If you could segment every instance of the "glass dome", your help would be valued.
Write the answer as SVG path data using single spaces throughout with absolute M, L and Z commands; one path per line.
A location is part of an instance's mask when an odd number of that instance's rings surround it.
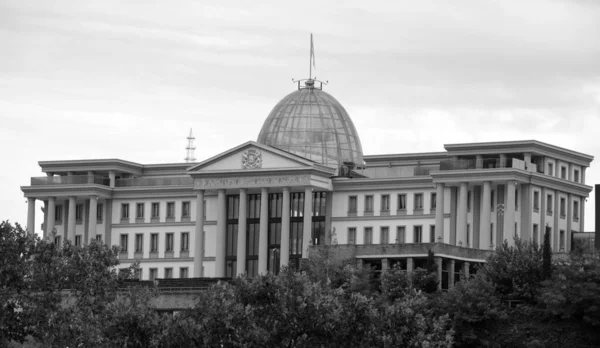
M 345 162 L 352 162 L 360 166 L 364 163 L 361 144 L 356 130 L 348 114 L 342 105 L 333 97 L 314 84 L 314 80 L 308 79 L 304 86 L 284 97 L 273 109 L 264 123 L 257 140 L 260 143 L 278 148 L 328 166 L 338 168 Z

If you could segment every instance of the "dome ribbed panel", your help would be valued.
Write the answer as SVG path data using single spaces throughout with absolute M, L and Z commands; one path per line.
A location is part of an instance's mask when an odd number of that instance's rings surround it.
M 338 167 L 344 162 L 353 162 L 359 165 L 363 163 L 362 147 L 356 130 L 347 112 L 335 98 L 319 89 L 306 88 L 293 92 L 282 99 L 273 109 L 266 120 L 262 128 L 257 141 L 263 144 L 275 147 L 298 155 L 319 163 L 332 167 Z

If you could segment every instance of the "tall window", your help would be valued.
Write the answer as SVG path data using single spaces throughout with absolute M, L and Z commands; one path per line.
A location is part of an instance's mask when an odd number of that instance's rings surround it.
M 188 201 L 184 201 L 186 202 L 182 202 L 182 219 L 189 219 L 190 217 L 190 202 Z
M 385 226 L 380 228 L 380 244 L 389 244 L 389 227 Z
M 471 245 L 471 225 L 469 224 L 467 224 L 466 237 L 466 243 L 465 247 L 470 247 Z
M 423 194 L 421 193 L 415 193 L 414 196 L 414 209 L 417 210 L 422 210 L 423 208 Z
M 121 205 L 121 219 L 128 219 L 129 217 L 129 205 L 128 203 L 124 203 L 122 204 Z
M 406 210 L 406 194 L 398 194 L 398 205 L 397 210 L 403 212 L 401 211 L 405 212 Z
M 436 210 L 437 204 L 437 194 L 435 193 L 431 193 L 430 198 L 430 209 L 432 210 Z
M 167 279 L 169 279 L 173 277 L 173 269 L 170 267 L 166 267 L 168 268 L 165 268 L 164 278 Z
M 559 243 L 559 247 L 560 251 L 564 251 L 565 249 L 565 230 L 560 230 L 559 233 L 559 239 L 560 237 Z
M 561 166 L 561 179 L 566 179 L 567 168 L 565 166 Z
M 136 219 L 139 220 L 143 220 L 144 216 L 144 203 L 137 203 L 136 206 Z
M 76 235 L 75 238 L 75 246 L 80 247 L 81 247 L 81 235 Z
M 577 183 L 581 182 L 580 181 L 580 171 L 577 169 L 575 169 L 573 173 L 573 181 Z
M 540 195 L 539 191 L 534 191 L 533 200 L 533 208 L 535 212 L 539 212 L 540 202 Z
M 81 223 L 83 219 L 83 204 L 77 204 L 76 206 L 75 215 L 77 223 Z
M 173 202 L 167 202 L 167 213 L 166 218 L 169 219 L 174 219 L 175 215 L 175 203 Z
M 561 197 L 560 200 L 560 218 L 563 219 L 565 218 L 566 212 L 565 214 L 566 208 L 566 199 L 563 197 Z
M 472 203 L 471 205 L 472 199 L 472 191 L 468 191 L 467 194 L 467 211 L 470 212 L 471 210 L 471 209 Z
M 154 219 L 159 219 L 160 215 L 160 203 L 158 202 L 153 202 L 151 206 L 151 218 Z
M 55 236 L 54 241 L 55 246 L 60 247 L 61 245 L 61 236 Z
M 181 232 L 181 251 L 185 252 L 188 251 L 189 251 L 189 232 Z
M 533 224 L 533 226 L 532 239 L 534 243 L 539 244 L 539 225 L 537 224 Z
M 420 226 L 414 226 L 414 243 L 422 243 L 422 226 L 418 225 Z
M 97 234 L 96 236 L 96 240 L 97 242 L 101 242 L 102 240 L 102 236 L 101 234 Z
M 406 238 L 405 233 L 406 235 L 406 227 L 404 226 L 397 226 L 396 241 L 396 243 L 402 244 L 406 242 Z
M 549 163 L 547 164 L 548 170 L 547 176 L 548 175 L 553 176 L 554 174 L 554 165 L 553 163 Z
M 248 202 L 247 227 L 247 249 L 246 270 L 248 277 L 254 277 L 258 275 L 258 261 L 260 214 L 260 194 L 247 194 Z
M 281 232 L 282 226 L 282 205 L 283 195 L 280 193 L 269 194 L 268 231 L 268 244 L 267 267 L 270 272 L 274 274 L 278 274 L 280 269 Z M 321 243 L 319 235 L 318 239 Z
M 226 267 L 225 276 L 233 278 L 237 275 L 237 248 L 238 238 L 239 216 L 239 203 L 240 195 L 227 195 L 227 202 L 226 240 L 226 252 L 225 259 Z
M 158 233 L 152 233 L 151 235 L 150 252 L 158 252 L 159 244 L 159 237 Z
M 167 252 L 172 252 L 174 249 L 174 233 L 166 233 L 165 250 Z
M 102 222 L 103 220 L 103 204 L 98 204 L 97 207 L 96 218 L 97 222 Z
M 519 190 L 517 186 L 515 189 L 515 210 L 519 210 Z
M 135 251 L 136 253 L 143 252 L 143 234 L 136 234 L 135 237 Z
M 188 278 L 188 267 L 180 267 L 180 278 L 184 278 L 182 279 Z
M 493 190 L 491 190 L 490 201 L 491 207 L 491 211 L 493 211 L 495 210 L 496 202 L 495 195 L 495 191 Z
M 435 225 L 430 225 L 430 231 L 429 237 L 430 237 L 429 241 L 432 243 L 436 242 L 435 237 Z
M 577 222 L 578 220 L 579 222 L 579 201 L 577 200 L 576 199 L 573 203 L 573 220 Z
M 365 204 L 364 209 L 365 213 L 373 213 L 373 196 L 371 195 L 366 195 L 365 198 Z
M 303 234 L 304 201 L 304 192 L 299 192 L 295 193 L 291 193 L 290 206 L 291 206 L 290 227 L 290 257 L 288 266 L 291 268 L 298 269 L 300 265 L 300 259 L 302 258 Z
M 365 227 L 364 230 L 364 242 L 363 244 L 367 245 L 372 244 L 372 227 Z
M 56 205 L 55 208 L 55 222 L 62 222 L 63 218 L 63 206 L 61 205 Z
M 553 209 L 553 203 L 552 205 L 553 196 L 550 194 L 548 194 L 547 197 L 547 203 L 546 207 L 547 213 L 548 215 L 552 215 Z
M 352 245 L 355 244 L 356 244 L 356 227 L 351 227 L 349 228 L 348 229 L 348 244 Z
M 126 234 L 121 234 L 120 237 L 120 242 L 121 252 L 127 252 L 128 250 L 128 235 Z
M 158 269 L 156 268 L 150 268 L 149 271 L 149 280 L 153 281 L 154 280 L 158 277 Z
M 357 210 L 357 196 L 349 196 L 348 205 L 348 213 L 351 214 L 356 214 Z
M 381 195 L 381 212 L 384 213 L 389 213 L 390 207 L 390 195 L 388 194 L 383 194 L 385 195 Z

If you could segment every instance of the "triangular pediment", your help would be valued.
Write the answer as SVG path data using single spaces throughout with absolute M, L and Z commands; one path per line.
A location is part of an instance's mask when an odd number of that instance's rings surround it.
M 243 171 L 289 169 L 313 168 L 322 166 L 296 155 L 268 146 L 253 141 L 249 141 L 200 163 L 188 169 L 189 173 L 198 172 L 220 172 Z

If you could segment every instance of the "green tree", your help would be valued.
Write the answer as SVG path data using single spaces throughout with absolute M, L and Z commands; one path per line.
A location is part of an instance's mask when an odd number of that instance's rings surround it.
M 546 226 L 544 237 L 543 249 L 542 256 L 543 260 L 542 267 L 542 278 L 547 279 L 551 277 L 552 273 L 552 255 L 550 239 L 550 227 Z

